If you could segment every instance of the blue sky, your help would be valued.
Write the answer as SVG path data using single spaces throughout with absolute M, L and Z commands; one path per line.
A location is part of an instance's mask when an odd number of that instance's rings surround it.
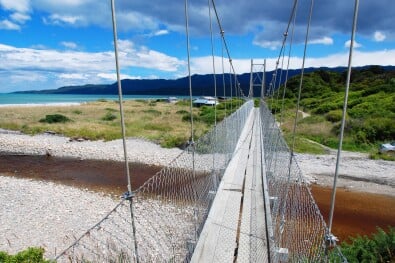
M 23 90 L 52 89 L 68 85 L 112 83 L 116 80 L 113 46 L 110 0 L 0 0 L 0 93 Z M 116 6 L 121 72 L 122 78 L 161 78 L 172 79 L 187 76 L 187 60 L 184 9 L 184 1 L 164 0 L 115 0 Z M 250 72 L 250 60 L 254 59 L 255 63 L 262 63 L 266 58 L 268 70 L 274 69 L 279 53 L 284 31 L 288 22 L 292 6 L 294 0 L 268 0 L 264 1 L 252 0 L 215 0 L 215 4 L 225 35 L 236 73 Z M 347 42 L 350 38 L 354 1 L 333 0 L 315 2 L 307 55 L 306 67 L 332 66 L 347 66 L 348 50 Z M 375 65 L 395 65 L 395 2 L 391 0 L 362 0 L 360 6 L 353 66 Z M 189 14 L 191 57 L 191 74 L 209 74 L 213 72 L 213 59 L 211 55 L 210 26 L 208 1 L 189 0 Z M 306 25 L 310 0 L 299 0 L 290 63 L 290 68 L 301 68 Z M 218 25 L 211 7 L 213 34 L 214 63 L 216 73 L 222 73 L 222 49 Z M 224 71 L 229 73 L 229 66 L 225 57 Z

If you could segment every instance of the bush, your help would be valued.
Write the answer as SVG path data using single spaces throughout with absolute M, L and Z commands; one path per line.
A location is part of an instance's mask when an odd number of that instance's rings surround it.
M 370 238 L 367 236 L 360 236 L 351 239 L 352 243 L 342 243 L 341 248 L 343 255 L 347 258 L 348 262 L 394 262 L 395 258 L 395 227 L 389 227 L 387 232 L 380 228 L 377 229 L 377 233 L 373 234 Z
M 10 255 L 5 252 L 0 251 L 0 262 L 5 263 L 49 263 L 50 261 L 44 259 L 43 254 L 44 256 L 44 249 L 42 248 L 29 248 L 25 250 L 20 252 L 15 255 Z
M 145 110 L 142 112 L 153 115 L 154 116 L 160 116 L 162 113 L 160 111 L 153 109 L 147 109 L 149 110 Z
M 107 112 L 106 115 L 101 118 L 103 121 L 111 121 L 116 119 L 118 117 L 110 112 Z
M 343 112 L 343 111 L 339 109 L 337 110 L 333 110 L 328 112 L 325 116 L 326 119 L 331 122 L 336 122 L 341 121 Z
M 177 114 L 181 114 L 182 115 L 189 114 L 189 112 L 185 110 L 180 110 L 175 113 Z
M 59 114 L 53 114 L 51 115 L 46 115 L 46 117 L 42 119 L 39 120 L 39 122 L 52 124 L 53 123 L 65 123 L 70 121 L 72 120 L 63 115 Z

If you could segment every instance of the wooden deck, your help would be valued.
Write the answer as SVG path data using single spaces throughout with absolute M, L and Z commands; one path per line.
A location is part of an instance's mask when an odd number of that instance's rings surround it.
M 268 262 L 268 244 L 267 240 L 263 190 L 262 183 L 262 174 L 264 174 L 264 165 L 261 159 L 261 137 L 259 121 L 259 110 L 254 109 L 249 117 L 242 133 L 237 147 L 233 157 L 228 166 L 223 177 L 206 222 L 203 229 L 194 252 L 191 262 Z

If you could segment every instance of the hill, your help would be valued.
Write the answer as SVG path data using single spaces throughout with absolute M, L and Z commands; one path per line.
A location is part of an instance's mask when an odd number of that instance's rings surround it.
M 377 148 L 377 143 L 395 140 L 395 68 L 387 69 L 378 65 L 352 70 L 345 131 L 346 135 L 345 142 L 345 148 L 351 150 L 367 150 L 372 147 Z M 314 140 L 328 146 L 336 148 L 337 144 L 343 105 L 346 79 L 346 72 L 339 72 L 319 70 L 305 74 L 303 82 L 300 105 L 302 110 L 312 115 L 299 121 L 299 130 L 302 137 Z M 285 104 L 287 109 L 293 108 L 297 97 L 297 91 L 299 87 L 299 78 L 295 77 L 288 79 Z M 279 112 L 280 103 L 276 103 L 273 112 Z
M 125 95 L 170 95 L 185 96 L 189 95 L 188 77 L 184 77 L 177 79 L 125 79 L 121 81 L 124 96 Z M 15 93 L 29 93 L 52 94 L 109 94 L 114 95 L 118 93 L 117 83 L 111 84 L 92 84 L 73 86 L 66 86 L 56 89 L 21 91 Z M 191 76 L 193 93 L 194 96 L 214 96 L 215 92 L 214 87 L 214 81 L 213 74 L 195 75 Z M 216 74 L 217 96 L 231 96 L 230 87 L 233 87 L 232 94 L 235 95 L 235 76 L 229 74 Z M 247 95 L 249 90 L 250 80 L 250 73 L 245 73 L 236 76 L 237 80 L 240 84 L 243 94 Z M 273 71 L 266 72 L 266 87 L 272 81 Z M 300 69 L 295 70 L 289 70 L 288 75 L 291 77 L 300 74 Z M 345 68 L 340 67 L 331 69 L 325 67 L 325 70 L 336 71 L 344 71 Z M 259 96 L 260 92 L 260 88 L 256 87 L 254 91 L 255 96 Z M 310 68 L 305 72 L 312 72 L 320 69 Z M 223 86 L 224 82 L 227 89 L 224 94 Z M 278 81 L 285 81 L 283 79 Z

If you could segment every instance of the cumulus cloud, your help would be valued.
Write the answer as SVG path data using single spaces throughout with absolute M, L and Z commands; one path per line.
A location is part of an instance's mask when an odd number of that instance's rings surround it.
M 14 21 L 18 23 L 23 24 L 27 21 L 31 19 L 31 17 L 29 15 L 21 13 L 12 13 L 14 14 L 10 15 L 10 18 Z
M 9 30 L 19 30 L 22 28 L 19 25 L 8 20 L 4 20 L 0 21 L 0 29 Z
M 1 21 L 0 22 L 0 29 L 9 30 L 21 30 L 21 25 L 25 23 L 26 21 L 30 19 L 30 16 L 27 14 L 30 10 L 29 0 L 22 0 L 18 1 L 8 0 L 0 0 L 0 7 L 5 10 L 12 12 L 9 16 L 9 19 L 5 19 Z
M 42 76 L 42 79 L 47 79 L 47 76 L 52 76 L 59 85 L 78 83 L 101 83 L 105 80 L 115 80 L 115 63 L 113 51 L 93 52 L 83 52 L 70 50 L 64 51 L 60 51 L 49 49 L 19 48 L 7 45 L 0 44 L 0 57 L 7 57 L 0 65 L 0 71 L 3 75 L 3 82 L 11 76 L 17 76 L 20 78 L 13 77 L 13 83 L 19 79 L 22 79 L 23 73 L 27 76 L 29 75 Z M 127 73 L 131 68 L 137 67 L 149 69 L 153 71 L 177 72 L 184 62 L 176 58 L 148 48 L 143 46 L 136 46 L 133 42 L 124 40 L 119 40 L 119 58 L 123 77 L 134 78 L 142 78 L 139 76 L 132 76 Z M 73 42 L 63 42 L 62 44 L 68 46 L 74 46 Z
M 169 31 L 167 30 L 159 30 L 155 32 L 154 31 L 154 36 L 159 36 L 169 34 Z
M 15 11 L 23 13 L 28 12 L 30 9 L 30 1 L 28 0 L 17 0 L 19 1 L 11 0 L 0 0 L 0 6 L 6 10 Z
M 67 15 L 53 14 L 47 18 L 43 18 L 44 22 L 44 23 L 49 24 L 61 25 L 64 24 L 76 25 L 79 21 L 82 21 L 82 18 L 78 16 Z
M 334 42 L 332 38 L 328 37 L 322 37 L 324 38 L 316 39 L 309 41 L 310 44 L 318 44 L 329 45 L 333 45 Z
M 60 43 L 61 45 L 69 49 L 75 49 L 79 46 L 76 44 L 77 43 L 64 41 Z
M 160 71 L 169 76 L 185 76 L 185 58 L 178 58 L 163 51 L 153 49 L 149 47 L 155 37 L 178 32 L 184 35 L 185 29 L 184 4 L 174 0 L 169 0 L 165 3 L 161 0 L 136 0 L 132 1 L 121 0 L 116 1 L 117 23 L 121 38 L 128 38 L 134 41 L 119 41 L 120 61 L 124 76 L 138 78 L 142 76 L 131 76 L 128 70 L 137 67 L 151 70 L 147 75 L 153 76 Z M 73 79 L 82 82 L 84 77 L 91 83 L 107 80 L 115 80 L 113 51 L 103 45 L 97 48 L 100 52 L 78 52 L 77 39 L 67 38 L 67 41 L 60 43 L 61 39 L 54 40 L 68 50 L 59 51 L 45 47 L 50 43 L 37 43 L 29 48 L 17 48 L 0 44 L 0 56 L 8 58 L 0 64 L 4 76 L 15 74 L 14 80 L 22 79 L 24 73 L 43 77 L 36 80 L 44 81 L 50 79 L 72 83 Z M 3 15 L 0 22 L 0 30 L 25 30 L 30 21 L 39 20 L 47 25 L 78 28 L 93 25 L 111 32 L 111 15 L 109 1 L 85 0 L 66 0 L 62 1 L 44 0 L 0 0 Z M 216 0 L 216 8 L 226 37 L 240 38 L 247 36 L 254 48 L 261 47 L 271 54 L 281 46 L 284 32 L 288 24 L 293 1 L 266 0 L 264 6 L 259 0 Z M 354 4 L 343 0 L 320 1 L 315 5 L 309 39 L 309 44 L 332 45 L 330 49 L 345 52 L 342 45 L 333 45 L 335 37 L 350 37 Z M 395 6 L 392 0 L 362 1 L 359 8 L 358 31 L 358 38 L 361 42 L 370 39 L 379 42 L 393 41 L 395 37 L 392 20 L 387 18 L 395 14 Z M 210 37 L 207 1 L 189 1 L 189 24 L 192 37 Z M 293 35 L 294 44 L 304 43 L 309 1 L 299 1 L 295 28 L 290 27 L 288 39 Z M 307 60 L 311 65 L 336 66 L 346 62 L 347 55 L 340 53 Z M 394 53 L 390 50 L 385 53 L 371 53 L 382 59 L 382 63 L 367 53 L 356 52 L 358 56 L 355 61 L 363 61 L 367 64 L 394 64 L 387 59 Z M 211 72 L 212 57 L 194 57 L 192 60 L 194 73 Z M 235 67 L 242 72 L 249 72 L 250 60 L 233 58 Z M 218 36 L 219 28 L 213 12 L 213 32 Z M 192 51 L 203 50 L 203 45 L 197 45 L 192 41 Z M 296 58 L 291 62 L 300 67 L 300 60 Z M 360 43 L 355 43 L 356 48 L 361 47 Z M 180 46 L 185 43 L 175 43 Z
M 354 46 L 352 47 L 357 48 L 363 47 L 362 46 L 362 44 L 361 44 L 356 41 L 354 41 Z M 344 43 L 344 47 L 349 48 L 351 44 L 351 40 L 349 40 Z
M 288 24 L 292 7 L 292 1 L 267 0 L 264 5 L 258 0 L 245 1 L 241 0 L 217 0 L 215 4 L 221 23 L 227 35 L 253 34 L 255 44 L 271 49 L 275 47 L 272 42 L 281 40 L 283 32 Z M 120 31 L 139 32 L 149 36 L 166 33 L 170 30 L 183 33 L 185 29 L 184 4 L 174 0 L 168 0 L 164 5 L 162 0 L 139 0 L 131 1 L 122 0 L 116 1 L 117 23 Z M 65 1 L 39 0 L 32 1 L 26 0 L 0 0 L 0 5 L 5 9 L 26 15 L 28 12 L 39 11 L 49 14 L 44 20 L 47 24 L 81 26 L 94 25 L 102 27 L 111 28 L 111 15 L 109 3 L 105 1 L 85 0 L 69 0 Z M 315 5 L 311 27 L 310 38 L 318 43 L 327 45 L 331 44 L 330 40 L 334 34 L 350 34 L 354 4 L 344 0 L 334 0 L 329 2 L 321 2 Z M 383 39 L 380 32 L 393 32 L 392 20 L 387 17 L 392 17 L 395 12 L 395 6 L 392 0 L 383 0 L 379 1 L 361 1 L 359 8 L 358 33 L 367 37 L 374 35 L 378 27 L 383 31 L 376 33 L 376 41 L 383 41 L 389 38 L 389 34 Z M 191 2 L 189 3 L 190 17 L 190 29 L 193 34 L 200 35 L 208 35 L 208 9 L 207 2 L 201 1 Z M 309 8 L 309 1 L 299 1 L 296 22 L 295 42 L 303 42 Z M 213 17 L 214 30 L 218 30 L 215 17 Z
M 377 42 L 381 42 L 385 40 L 386 39 L 386 35 L 383 33 L 379 31 L 375 31 L 377 32 L 374 32 L 374 40 Z

